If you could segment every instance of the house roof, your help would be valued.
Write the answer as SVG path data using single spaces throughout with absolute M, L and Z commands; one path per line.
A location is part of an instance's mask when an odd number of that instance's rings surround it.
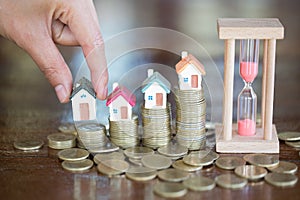
M 132 107 L 135 106 L 136 102 L 136 98 L 134 94 L 127 89 L 126 87 L 122 86 L 117 86 L 113 91 L 108 97 L 107 99 L 106 106 L 110 105 L 112 102 L 120 96 L 122 96 Z
M 206 75 L 206 74 L 203 64 L 198 60 L 191 54 L 187 54 L 189 55 L 186 57 L 181 59 L 176 65 L 176 71 L 178 74 L 182 72 L 189 64 L 193 64 L 191 65 L 195 66 L 195 68 L 199 70 L 202 75 Z
M 154 83 L 156 82 L 157 83 L 167 92 L 165 93 L 170 93 L 170 91 L 171 85 L 169 81 L 159 73 L 158 72 L 154 72 L 153 75 L 152 75 L 145 80 L 144 81 L 142 85 L 143 85 L 142 90 L 143 93 Z
M 83 89 L 85 90 L 95 98 L 96 98 L 96 94 L 93 87 L 91 82 L 87 79 L 84 77 L 83 77 L 74 85 L 72 93 L 70 97 L 71 100 L 79 91 Z

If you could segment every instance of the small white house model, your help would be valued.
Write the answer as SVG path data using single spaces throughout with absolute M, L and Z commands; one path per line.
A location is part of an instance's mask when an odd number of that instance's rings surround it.
M 148 78 L 143 82 L 142 93 L 144 93 L 145 107 L 145 108 L 150 109 L 155 109 L 166 108 L 167 98 L 167 94 L 170 93 L 170 82 L 159 73 L 158 72 L 154 72 L 153 69 L 148 69 Z
M 108 96 L 106 104 L 109 108 L 110 117 L 110 121 L 129 120 L 133 119 L 132 118 L 132 109 L 135 105 L 136 101 L 136 98 L 133 93 L 131 93 L 128 89 L 123 86 L 118 86 L 118 83 L 114 83 L 113 86 L 113 92 Z
M 185 51 L 183 51 L 181 56 L 181 60 L 176 64 L 176 71 L 178 75 L 179 82 L 179 86 L 180 90 L 201 90 L 202 88 L 202 78 L 206 73 L 204 67 L 201 62 L 200 62 L 192 55 Z
M 73 88 L 73 91 L 70 98 L 72 102 L 73 118 L 74 121 L 91 120 L 95 120 L 96 118 L 96 95 L 94 90 L 90 81 L 84 77 L 77 82 Z

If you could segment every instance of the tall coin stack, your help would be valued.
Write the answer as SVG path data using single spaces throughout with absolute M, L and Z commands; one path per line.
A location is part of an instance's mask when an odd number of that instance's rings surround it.
M 131 147 L 136 146 L 139 144 L 138 125 L 138 118 L 135 114 L 130 120 L 125 120 L 113 121 L 109 120 L 110 130 L 109 128 L 110 139 L 114 144 L 122 148 L 127 148 Z
M 177 140 L 182 146 L 186 146 L 191 150 L 195 150 L 206 147 L 205 146 L 206 137 L 205 132 L 206 110 L 206 102 L 203 90 L 180 90 L 177 88 L 175 88 L 176 102 L 176 108 L 177 106 L 176 115 L 176 120 Z
M 91 122 L 84 121 L 77 125 L 76 126 L 78 134 L 78 138 L 77 136 L 78 142 L 78 146 L 85 147 L 87 150 L 92 151 L 97 150 L 97 149 L 102 147 L 105 146 L 106 143 L 108 139 L 106 135 L 106 130 L 105 126 L 93 121 Z
M 155 149 L 159 147 L 167 145 L 169 142 L 171 137 L 170 120 L 170 103 L 166 108 L 156 109 L 148 109 L 143 106 L 142 107 L 142 111 L 143 133 L 143 145 L 151 148 Z

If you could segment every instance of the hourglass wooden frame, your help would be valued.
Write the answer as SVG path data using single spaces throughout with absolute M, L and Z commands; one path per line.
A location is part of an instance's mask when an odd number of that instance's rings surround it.
M 272 124 L 273 112 L 274 91 L 275 71 L 276 45 L 276 39 L 284 39 L 284 28 L 277 18 L 219 18 L 217 22 L 219 39 L 225 40 L 224 65 L 224 82 L 223 117 L 222 125 L 216 127 L 216 152 L 227 153 L 279 153 L 279 143 L 275 125 Z M 263 59 L 262 67 L 263 69 L 262 79 L 261 124 L 257 125 L 255 136 L 240 136 L 237 132 L 237 124 L 232 124 L 233 108 L 233 97 L 234 75 L 235 51 L 235 40 L 240 40 L 243 39 L 257 39 L 264 40 Z

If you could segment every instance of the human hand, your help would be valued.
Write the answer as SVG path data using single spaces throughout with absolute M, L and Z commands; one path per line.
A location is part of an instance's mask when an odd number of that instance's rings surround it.
M 80 45 L 88 64 L 91 74 L 91 80 L 94 88 L 99 99 L 105 99 L 107 95 L 107 89 L 108 75 L 104 49 L 104 45 L 95 9 L 92 0 L 61 0 L 57 1 L 51 0 L 32 0 L 28 1 L 22 0 L 0 0 L 0 34 L 5 37 L 13 41 L 27 52 L 32 57 L 51 84 L 55 89 L 57 96 L 60 102 L 64 103 L 68 102 L 72 88 L 72 76 L 70 71 L 61 54 L 55 44 L 66 45 Z

